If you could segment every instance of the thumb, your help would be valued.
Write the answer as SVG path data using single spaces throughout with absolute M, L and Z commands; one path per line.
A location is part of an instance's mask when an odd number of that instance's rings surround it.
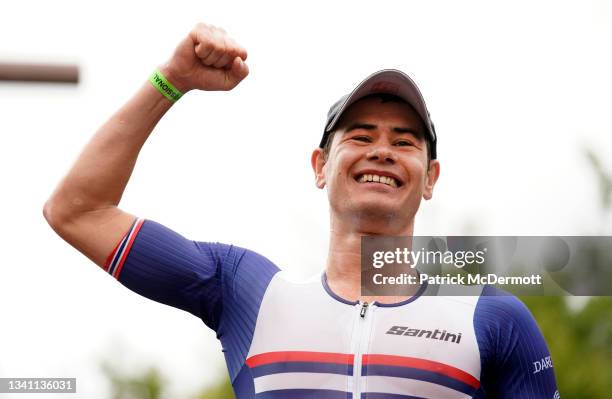
M 229 71 L 229 77 L 232 85 L 235 86 L 246 77 L 249 73 L 249 69 L 245 62 L 239 57 L 236 57 L 233 61 L 231 65 L 231 69 Z

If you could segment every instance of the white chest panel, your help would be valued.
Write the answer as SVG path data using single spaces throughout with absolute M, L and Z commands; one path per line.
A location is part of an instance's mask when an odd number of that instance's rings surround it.
M 365 392 L 412 395 L 427 398 L 471 398 L 463 383 L 477 387 L 480 374 L 480 356 L 473 325 L 473 316 L 478 296 L 454 297 L 422 296 L 409 303 L 396 306 L 370 305 L 364 317 L 360 316 L 361 304 L 349 304 L 331 296 L 324 288 L 320 276 L 301 283 L 289 281 L 281 271 L 273 278 L 262 301 L 251 346 L 247 358 L 247 363 L 252 369 L 261 370 L 254 377 L 256 393 L 282 389 L 322 389 L 357 394 Z

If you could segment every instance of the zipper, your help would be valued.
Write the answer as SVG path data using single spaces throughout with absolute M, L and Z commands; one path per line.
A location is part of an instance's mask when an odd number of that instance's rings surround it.
M 369 302 L 364 302 L 361 307 L 361 309 L 360 314 L 361 318 L 365 318 L 365 315 L 367 311 L 368 303 Z
M 354 348 L 353 387 L 353 399 L 361 399 L 362 356 L 369 346 L 369 339 L 372 322 L 372 314 L 374 309 L 372 307 L 368 302 L 359 302 L 358 315 L 355 326 L 356 330 L 355 334 L 356 340 Z

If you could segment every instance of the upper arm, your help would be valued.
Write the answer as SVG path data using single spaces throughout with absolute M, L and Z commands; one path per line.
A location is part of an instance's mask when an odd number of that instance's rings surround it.
M 518 298 L 491 287 L 487 287 L 477 306 L 474 323 L 481 356 L 482 371 L 481 376 L 481 391 L 478 397 L 551 399 L 557 394 L 557 389 L 552 360 L 544 338 L 535 320 L 527 308 Z
M 215 243 L 203 243 L 187 239 L 178 233 L 154 221 L 137 218 L 108 255 L 103 269 L 129 289 L 143 296 L 161 303 L 181 309 L 193 314 L 204 320 L 212 328 L 216 327 L 220 317 L 223 280 L 222 269 L 232 262 L 231 257 L 233 246 Z
M 223 307 L 230 325 L 236 322 L 245 325 L 245 320 L 255 320 L 262 297 L 271 278 L 279 269 L 271 262 L 257 253 L 232 245 L 195 241 L 186 238 L 174 231 L 154 221 L 135 217 L 115 208 L 111 216 L 107 211 L 95 215 L 91 214 L 70 223 L 62 223 L 60 235 L 129 289 L 152 300 L 187 311 L 202 319 L 208 326 L 216 330 L 219 326 Z
M 131 290 L 153 300 L 185 310 L 207 320 L 219 302 L 214 296 L 219 296 L 215 274 L 220 261 L 217 252 L 206 251 L 198 244 L 155 222 L 138 218 L 114 206 L 67 217 L 52 214 L 54 209 L 47 210 L 45 215 L 53 229 L 66 241 Z
M 244 330 L 249 320 L 255 319 L 267 285 L 278 269 L 275 265 L 264 257 L 252 251 L 232 245 L 191 240 L 155 221 L 136 218 L 132 224 L 107 257 L 104 269 L 129 289 L 143 296 L 158 302 L 184 310 L 200 318 L 210 327 L 219 333 L 223 314 L 229 325 L 239 322 Z

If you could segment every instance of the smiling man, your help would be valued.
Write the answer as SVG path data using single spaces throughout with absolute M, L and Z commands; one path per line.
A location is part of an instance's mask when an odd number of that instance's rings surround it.
M 430 199 L 440 171 L 439 161 L 435 160 L 436 136 L 420 93 L 408 76 L 397 70 L 382 70 L 368 77 L 351 93 L 343 97 L 331 107 L 323 137 L 318 148 L 312 153 L 312 165 L 315 172 L 317 187 L 322 188 L 327 187 L 330 209 L 331 240 L 326 272 L 328 284 L 342 296 L 365 301 L 376 299 L 360 296 L 361 269 L 355 266 L 361 264 L 361 236 L 368 235 L 413 236 L 414 219 L 422 198 Z M 416 99 L 414 107 L 397 94 Z M 384 297 L 382 301 L 399 298 Z M 414 108 L 419 107 L 422 117 Z
M 359 398 L 382 399 L 438 398 L 558 398 L 550 354 L 533 318 L 521 302 L 485 286 L 477 295 L 462 297 L 425 296 L 426 285 L 418 286 L 400 296 L 362 296 L 360 289 L 360 248 L 362 236 L 411 236 L 421 199 L 431 199 L 440 171 L 436 150 L 437 138 L 422 96 L 413 81 L 400 71 L 386 70 L 375 73 L 331 107 L 320 145 L 311 155 L 316 187 L 328 189 L 331 233 L 328 258 L 323 271 L 308 281 L 292 282 L 275 264 L 256 252 L 231 245 L 190 240 L 159 223 L 125 213 L 117 207 L 142 146 L 161 117 L 188 90 L 230 90 L 248 75 L 247 52 L 221 29 L 199 23 L 179 45 L 171 59 L 96 133 L 45 205 L 44 216 L 58 234 L 128 288 L 151 299 L 190 312 L 215 331 L 222 345 L 232 385 L 238 398 Z

